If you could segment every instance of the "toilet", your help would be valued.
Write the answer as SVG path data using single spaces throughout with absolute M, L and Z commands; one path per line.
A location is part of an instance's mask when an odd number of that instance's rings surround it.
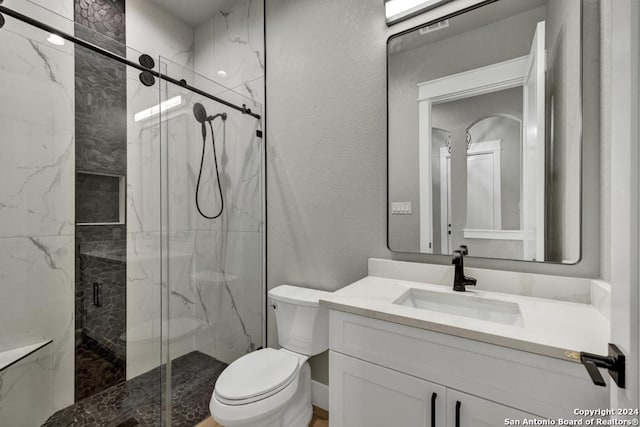
M 319 299 L 331 293 L 296 286 L 282 285 L 270 290 L 268 294 L 275 312 L 280 349 L 265 348 L 248 354 L 231 363 L 218 378 L 210 403 L 210 413 L 218 423 L 226 427 L 307 427 L 312 416 L 310 367 L 307 361 L 309 357 L 320 353 L 328 349 L 328 310 L 319 306 Z

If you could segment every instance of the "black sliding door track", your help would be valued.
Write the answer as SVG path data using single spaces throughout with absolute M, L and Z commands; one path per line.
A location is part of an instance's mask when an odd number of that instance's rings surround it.
M 190 85 L 184 80 L 179 80 L 143 66 L 91 43 L 61 31 L 49 25 L 1 5 L 0 6 L 0 14 L 5 14 L 13 18 L 50 33 L 57 35 L 66 40 L 123 64 L 130 66 L 143 72 L 148 73 L 158 78 L 182 87 L 190 91 L 248 115 L 261 120 L 261 115 L 253 112 L 245 105 L 239 106 Z

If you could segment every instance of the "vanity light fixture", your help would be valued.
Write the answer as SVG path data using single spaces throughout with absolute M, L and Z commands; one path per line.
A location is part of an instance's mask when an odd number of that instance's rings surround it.
M 385 0 L 385 12 L 387 25 L 389 26 L 407 19 L 451 1 L 452 0 Z
M 159 104 L 141 111 L 134 115 L 134 121 L 137 122 L 159 114 L 161 111 L 165 111 L 182 105 L 182 100 L 181 96 L 176 96 L 165 101 Z
M 50 34 L 50 35 L 47 40 L 49 43 L 60 46 L 64 45 L 64 39 L 61 37 L 55 34 Z

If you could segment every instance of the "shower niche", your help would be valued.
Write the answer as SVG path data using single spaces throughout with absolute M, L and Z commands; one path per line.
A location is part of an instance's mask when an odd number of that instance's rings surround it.
M 90 172 L 77 172 L 76 177 L 76 219 L 77 225 L 96 225 L 125 224 L 125 218 L 126 182 L 125 176 Z

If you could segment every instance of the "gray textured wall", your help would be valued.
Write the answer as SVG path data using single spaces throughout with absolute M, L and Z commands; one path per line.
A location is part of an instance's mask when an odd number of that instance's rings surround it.
M 311 0 L 267 0 L 267 90 L 268 174 L 267 277 L 269 290 L 283 282 L 333 291 L 367 275 L 367 257 L 390 257 L 385 245 L 386 175 L 385 77 L 386 31 L 382 2 L 333 0 L 320 2 Z M 269 310 L 269 345 L 277 345 L 274 315 Z M 313 369 L 314 376 L 326 382 L 326 368 Z
M 284 282 L 328 290 L 336 290 L 367 274 L 367 257 L 378 257 L 441 264 L 451 263 L 448 256 L 391 253 L 386 248 L 386 58 L 386 39 L 392 34 L 425 22 L 471 1 L 456 0 L 434 11 L 388 29 L 385 25 L 383 3 L 365 0 L 266 0 L 267 98 L 268 236 L 267 284 L 270 289 Z M 468 266 L 516 271 L 592 277 L 599 276 L 600 267 L 599 80 L 599 44 L 597 0 L 585 0 L 586 19 L 593 31 L 585 31 L 585 103 L 583 181 L 583 259 L 574 266 L 469 258 Z M 327 382 L 327 361 L 320 357 L 312 365 L 314 379 Z M 269 312 L 269 346 L 277 345 L 275 319 Z

